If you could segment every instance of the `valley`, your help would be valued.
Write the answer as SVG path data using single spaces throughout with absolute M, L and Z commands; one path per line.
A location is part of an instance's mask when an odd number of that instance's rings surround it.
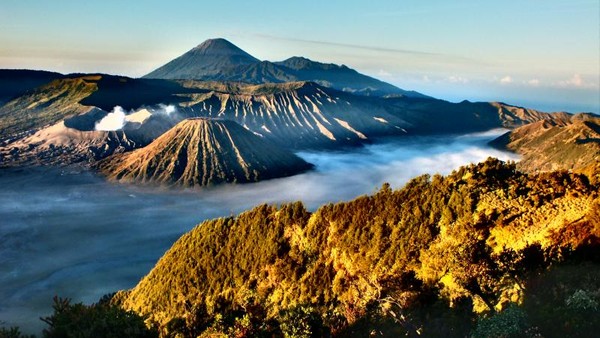
M 0 228 L 3 241 L 0 250 L 1 299 L 0 318 L 29 332 L 39 332 L 44 324 L 36 318 L 49 314 L 54 294 L 91 304 L 106 294 L 133 287 L 148 271 L 177 238 L 202 220 L 231 215 L 264 203 L 280 203 L 301 200 L 311 211 L 326 203 L 348 200 L 360 195 L 370 193 L 387 181 L 394 187 L 400 187 L 413 177 L 425 173 L 448 173 L 462 164 L 481 161 L 490 156 L 512 160 L 513 155 L 489 148 L 486 144 L 504 131 L 497 130 L 490 133 L 440 137 L 417 137 L 391 140 L 349 151 L 308 151 L 297 153 L 300 157 L 316 166 L 314 170 L 295 176 L 249 184 L 218 186 L 211 188 L 185 190 L 131 185 L 112 184 L 80 167 L 4 169 L 0 172 L 0 218 L 9 225 Z
M 293 151 L 355 147 L 371 143 L 378 138 L 482 132 L 494 128 L 514 128 L 532 122 L 559 118 L 567 113 L 551 114 L 498 102 L 468 102 L 452 103 L 402 89 L 359 73 L 347 67 L 321 63 L 298 57 L 278 63 L 261 62 L 224 39 L 211 39 L 140 79 L 103 74 L 59 74 L 33 71 L 18 73 L 8 70 L 0 71 L 3 97 L 10 97 L 0 108 L 0 168 L 27 165 L 66 165 L 75 163 L 94 168 L 99 160 L 147 146 L 183 120 L 197 117 L 233 121 L 251 133 L 265 140 L 264 147 L 268 144 Z M 267 77 L 237 78 L 233 75 L 245 73 L 239 67 L 253 67 L 257 64 L 286 67 L 288 76 L 275 78 Z M 11 74 L 20 90 L 9 90 L 8 84 Z M 56 78 L 40 86 L 39 82 L 52 76 Z M 224 181 L 240 180 L 233 175 Z M 191 163 L 198 159 L 184 158 Z M 106 123 L 112 127 L 99 127 Z
M 18 326 L 28 333 L 64 336 L 68 330 L 120 335 L 133 331 L 149 337 L 268 336 L 300 337 L 317 336 L 493 336 L 575 334 L 593 332 L 598 322 L 592 319 L 600 308 L 597 279 L 600 212 L 598 197 L 600 149 L 600 119 L 592 113 L 545 112 L 501 102 L 450 102 L 396 86 L 341 65 L 292 56 L 280 61 L 261 60 L 224 39 L 210 39 L 138 78 L 100 73 L 61 73 L 27 70 L 0 70 L 0 256 L 0 337 L 7 332 L 2 325 Z M 576 282 L 562 274 L 572 268 L 591 282 Z M 512 83 L 510 75 L 500 82 Z

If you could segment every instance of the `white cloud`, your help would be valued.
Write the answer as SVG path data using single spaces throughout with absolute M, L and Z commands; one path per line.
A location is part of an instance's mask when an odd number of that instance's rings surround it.
M 505 76 L 498 81 L 502 84 L 509 84 L 513 82 L 513 80 L 511 76 L 507 75 L 508 76 Z
M 574 74 L 571 78 L 563 82 L 565 86 L 582 87 L 585 83 L 583 79 L 580 74 Z
M 382 69 L 380 69 L 377 74 L 378 76 L 383 77 L 391 77 L 392 75 L 391 73 L 386 71 Z
M 470 81 L 466 78 L 459 76 L 451 76 L 447 78 L 447 82 L 448 81 L 452 83 L 461 83 L 465 84 L 469 82 Z
M 526 84 L 531 85 L 529 86 L 533 86 L 535 87 L 540 85 L 540 80 L 536 78 L 535 79 L 531 79 L 526 82 Z
M 572 77 L 566 80 L 556 82 L 554 86 L 563 87 L 579 88 L 588 89 L 596 89 L 600 86 L 598 85 L 600 84 L 592 82 L 588 82 L 584 77 L 579 74 L 574 74 Z

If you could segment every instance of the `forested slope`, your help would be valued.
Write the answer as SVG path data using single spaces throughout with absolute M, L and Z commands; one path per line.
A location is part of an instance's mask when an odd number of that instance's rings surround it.
M 597 186 L 591 184 L 586 176 L 564 172 L 529 174 L 518 172 L 513 164 L 490 159 L 483 163 L 460 168 L 448 176 L 420 176 L 396 191 L 385 185 L 374 195 L 361 197 L 349 202 L 325 205 L 312 214 L 299 202 L 278 206 L 262 205 L 236 216 L 206 221 L 180 238 L 133 290 L 118 293 L 112 301 L 148 317 L 147 322 L 160 328 L 163 334 L 179 332 L 190 336 L 220 332 L 232 335 L 243 331 L 251 335 L 295 332 L 303 328 L 315 335 L 366 333 L 375 328 L 383 335 L 428 333 L 432 335 L 462 335 L 473 327 L 475 313 L 492 314 L 512 303 L 520 304 L 527 299 L 528 284 L 535 273 L 582 252 L 596 253 L 600 231 L 600 203 Z M 599 282 L 588 284 L 593 291 L 600 290 Z M 599 269 L 593 265 L 587 272 L 592 274 Z

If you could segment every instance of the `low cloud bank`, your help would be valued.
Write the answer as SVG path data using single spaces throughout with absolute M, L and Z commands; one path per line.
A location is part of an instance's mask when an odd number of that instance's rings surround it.
M 0 238 L 4 239 L 0 252 L 0 317 L 9 325 L 18 325 L 32 331 L 41 330 L 42 322 L 36 319 L 52 312 L 51 299 L 55 294 L 88 303 L 96 302 L 104 294 L 133 287 L 150 269 L 179 236 L 205 219 L 235 214 L 261 203 L 280 203 L 301 199 L 309 209 L 314 210 L 325 203 L 351 199 L 363 194 L 374 193 L 385 181 L 398 189 L 411 178 L 426 173 L 447 174 L 462 165 L 484 160 L 490 155 L 504 160 L 517 158 L 513 155 L 489 148 L 486 143 L 505 131 L 498 130 L 488 133 L 471 134 L 460 137 L 408 137 L 344 152 L 303 152 L 298 155 L 317 166 L 315 170 L 301 175 L 249 184 L 224 185 L 209 189 L 176 191 L 153 188 L 110 184 L 90 173 L 67 173 L 62 169 L 47 169 L 43 172 L 5 172 L 0 177 L 0 217 L 7 226 L 0 227 Z M 172 114 L 177 110 L 164 106 L 161 113 Z

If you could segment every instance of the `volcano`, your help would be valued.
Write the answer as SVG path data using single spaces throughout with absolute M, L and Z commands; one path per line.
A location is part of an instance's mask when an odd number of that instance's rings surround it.
M 98 167 L 109 179 L 124 182 L 151 183 L 165 185 L 190 187 L 195 186 L 205 186 L 228 182 L 243 183 L 292 175 L 309 169 L 313 166 L 290 152 L 271 144 L 232 121 L 201 118 L 190 118 L 179 123 L 147 146 L 130 152 L 110 157 L 100 162 Z
M 424 98 L 430 98 L 418 92 L 404 90 L 390 84 L 360 73 L 344 65 L 321 63 L 302 57 L 293 57 L 279 62 L 261 61 L 224 39 L 218 38 L 207 40 L 191 50 L 144 76 L 143 78 L 175 80 L 202 80 L 243 82 L 253 84 L 276 83 L 299 81 L 308 81 L 315 82 L 323 86 L 365 96 L 400 96 Z

